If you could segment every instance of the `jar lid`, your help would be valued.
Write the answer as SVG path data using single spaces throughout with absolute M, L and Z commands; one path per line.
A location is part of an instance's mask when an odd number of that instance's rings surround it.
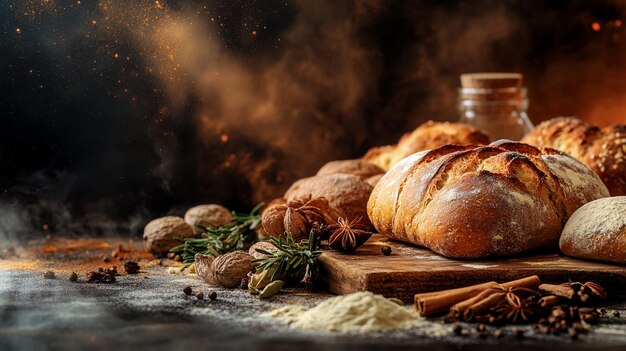
M 460 78 L 462 87 L 464 88 L 479 89 L 493 89 L 516 88 L 521 87 L 523 82 L 523 75 L 519 73 L 470 73 L 466 74 L 462 74 Z

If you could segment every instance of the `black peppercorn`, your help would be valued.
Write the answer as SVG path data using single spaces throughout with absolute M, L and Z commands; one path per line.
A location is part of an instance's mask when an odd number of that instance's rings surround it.
M 620 312 L 616 311 L 613 313 L 614 318 L 615 317 L 620 317 Z
M 461 334 L 463 330 L 462 326 L 459 324 L 455 324 L 452 329 L 453 333 L 457 335 L 461 335 Z
M 389 246 L 384 246 L 381 248 L 381 252 L 386 256 L 387 256 L 391 255 L 392 251 L 392 248 Z
M 129 274 L 137 274 L 139 271 L 140 267 L 136 262 L 132 261 L 128 261 L 124 263 L 124 267 L 125 271 Z
M 78 278 L 78 276 L 76 272 L 72 272 L 69 277 L 69 281 L 72 282 L 77 282 Z
M 196 294 L 196 298 L 199 300 L 201 300 L 205 297 L 204 296 L 203 292 L 200 292 Z
M 214 290 L 210 290 L 208 294 L 209 299 L 213 301 L 214 300 L 217 298 L 217 294 Z
M 183 290 L 184 294 L 189 295 L 191 295 L 192 291 L 192 290 L 191 286 L 186 286 Z
M 55 278 L 55 274 L 54 271 L 49 270 L 43 273 L 45 274 L 43 275 L 45 279 L 53 279 Z

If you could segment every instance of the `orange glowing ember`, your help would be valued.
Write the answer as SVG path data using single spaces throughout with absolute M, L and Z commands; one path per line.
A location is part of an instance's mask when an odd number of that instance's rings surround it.
M 596 32 L 600 31 L 601 27 L 600 23 L 597 22 L 593 22 L 591 26 L 592 30 Z
M 229 138 L 227 134 L 223 134 L 220 136 L 220 140 L 224 143 L 228 142 Z

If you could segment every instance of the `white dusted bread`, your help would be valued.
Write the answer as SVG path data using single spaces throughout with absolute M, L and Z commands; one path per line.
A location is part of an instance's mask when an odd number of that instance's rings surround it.
M 565 226 L 560 239 L 560 249 L 564 254 L 574 257 L 621 263 L 626 265 L 626 196 L 618 196 L 599 199 L 588 203 L 576 210 Z
M 389 238 L 424 246 L 444 256 L 458 258 L 478 258 L 509 255 L 545 248 L 556 248 L 563 226 L 571 214 L 585 203 L 609 195 L 607 188 L 593 171 L 573 158 L 552 149 L 539 149 L 526 144 L 507 141 L 499 141 L 483 147 L 449 145 L 411 155 L 401 161 L 384 175 L 375 187 L 368 202 L 368 215 L 377 230 Z

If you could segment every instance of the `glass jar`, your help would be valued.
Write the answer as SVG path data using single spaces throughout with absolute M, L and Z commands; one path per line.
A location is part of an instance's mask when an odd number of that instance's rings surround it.
M 463 75 L 461 79 L 463 87 L 459 89 L 458 109 L 460 114 L 459 122 L 469 124 L 486 133 L 494 140 L 503 139 L 518 141 L 534 127 L 527 114 L 528 104 L 527 92 L 525 87 L 521 86 L 521 74 L 497 74 L 483 73 Z M 512 76 L 519 79 L 511 79 Z

